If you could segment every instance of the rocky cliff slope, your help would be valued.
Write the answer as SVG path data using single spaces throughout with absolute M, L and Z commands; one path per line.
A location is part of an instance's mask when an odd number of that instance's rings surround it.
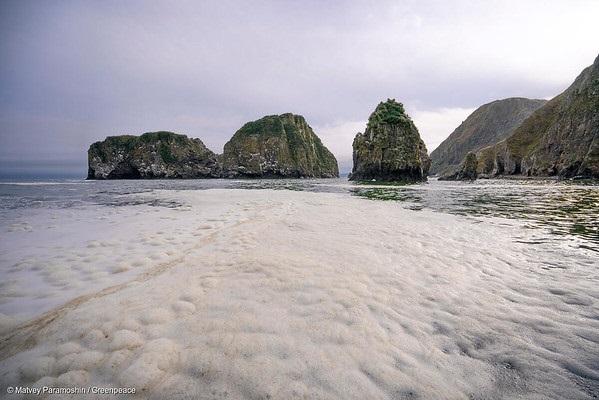
M 418 130 L 404 109 L 402 104 L 389 98 L 385 103 L 381 102 L 370 116 L 364 133 L 358 133 L 353 142 L 353 170 L 350 176 L 350 180 L 373 180 L 415 182 L 426 181 L 430 165 L 430 161 L 425 144 L 421 139 Z
M 338 177 L 338 166 L 334 155 L 327 149 L 302 116 L 288 113 L 287 114 L 266 116 L 256 121 L 246 123 L 224 146 L 224 152 L 221 158 L 224 177 L 244 177 L 267 178 L 279 177 L 283 178 L 316 177 L 323 178 Z
M 469 152 L 466 156 L 464 160 L 459 167 L 456 172 L 446 175 L 439 177 L 439 180 L 454 180 L 469 181 L 476 180 L 478 176 L 478 163 L 477 158 L 475 153 Z
M 88 151 L 88 179 L 131 179 L 154 178 L 206 178 L 219 176 L 219 170 L 216 155 L 211 151 L 198 139 L 191 139 L 186 136 L 168 132 L 152 132 L 137 136 L 125 135 L 108 137 L 103 141 L 92 144 Z
M 479 151 L 479 169 L 482 173 L 490 175 L 522 175 L 533 176 L 586 177 L 599 178 L 599 56 L 591 66 L 582 71 L 571 86 L 536 111 L 519 126 L 511 136 L 495 145 Z
M 476 152 L 487 146 L 493 145 L 506 138 L 529 116 L 547 102 L 543 100 L 520 98 L 509 98 L 501 100 L 494 101 L 478 108 L 449 135 L 431 154 L 431 166 L 430 173 L 442 175 L 453 173 L 464 159 L 468 152 Z

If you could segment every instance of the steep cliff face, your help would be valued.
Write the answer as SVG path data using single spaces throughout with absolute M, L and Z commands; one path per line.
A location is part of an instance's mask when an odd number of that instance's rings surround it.
M 288 113 L 287 114 L 267 116 L 255 121 L 247 123 L 233 135 L 230 141 L 225 144 L 221 159 L 224 177 L 286 178 L 313 177 L 323 178 L 338 177 L 338 166 L 334 155 L 327 149 L 302 116 Z
M 88 151 L 88 179 L 134 179 L 157 178 L 201 178 L 218 177 L 219 171 L 215 154 L 211 151 L 198 139 L 191 139 L 186 136 L 168 132 L 152 132 L 137 136 L 127 135 L 108 137 L 103 141 L 92 144 Z
M 478 108 L 439 145 L 431 154 L 431 166 L 430 173 L 443 175 L 454 172 L 464 159 L 468 152 L 476 152 L 487 146 L 493 145 L 509 136 L 531 114 L 546 103 L 546 100 L 519 98 L 508 98 L 501 100 L 494 101 Z
M 374 179 L 386 181 L 396 181 L 413 182 L 426 181 L 430 165 L 430 161 L 425 144 L 421 139 L 418 130 L 410 118 L 405 112 L 402 104 L 389 98 L 385 103 L 381 102 L 370 116 L 364 133 L 358 133 L 353 142 L 353 170 L 350 176 L 350 180 L 369 180 Z
M 593 65 L 587 68 L 579 75 L 571 86 L 536 111 L 529 117 L 506 139 L 491 147 L 481 150 L 479 154 L 479 172 L 490 175 L 520 175 L 537 176 L 582 177 L 599 178 L 599 57 L 597 57 Z
M 478 176 L 477 167 L 478 167 L 478 163 L 476 154 L 472 152 L 469 152 L 459 167 L 457 171 L 451 174 L 442 176 L 438 180 L 456 180 L 469 181 L 476 180 Z

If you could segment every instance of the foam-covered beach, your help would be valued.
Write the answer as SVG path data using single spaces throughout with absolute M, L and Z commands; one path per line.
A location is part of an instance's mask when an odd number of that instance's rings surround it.
M 137 393 L 119 398 L 188 399 L 588 399 L 599 395 L 599 258 L 595 248 L 575 248 L 559 240 L 533 241 L 539 229 L 517 219 L 455 215 L 426 209 L 411 210 L 394 201 L 377 201 L 345 194 L 286 190 L 211 189 L 207 190 L 155 190 L 119 195 L 127 202 L 117 207 L 87 205 L 29 211 L 2 227 L 2 283 L 0 287 L 0 386 L 57 387 L 73 386 L 134 387 Z

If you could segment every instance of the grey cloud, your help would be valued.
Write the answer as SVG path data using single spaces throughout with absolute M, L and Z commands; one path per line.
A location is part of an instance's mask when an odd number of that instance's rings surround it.
M 472 108 L 494 99 L 512 96 L 547 97 L 560 92 L 595 55 L 597 49 L 579 37 L 598 37 L 597 25 L 583 23 L 598 6 L 581 2 L 575 11 L 563 16 L 564 3 L 536 3 L 537 11 L 519 19 L 532 6 L 500 6 L 495 10 L 465 2 L 449 6 L 442 2 L 256 2 L 86 2 L 49 2 L 5 1 L 0 4 L 0 132 L 0 160 L 51 160 L 78 161 L 85 172 L 85 152 L 89 143 L 118 133 L 135 133 L 163 129 L 199 137 L 212 149 L 220 152 L 224 143 L 244 122 L 269 114 L 292 112 L 303 114 L 313 126 L 329 126 L 365 120 L 378 102 L 392 96 L 405 103 L 409 109 L 430 110 L 453 108 Z M 559 16 L 562 24 L 572 23 L 571 36 L 580 42 L 575 51 L 564 41 L 525 36 L 530 29 L 541 29 Z M 355 132 L 322 140 L 351 140 Z M 336 155 L 346 163 L 352 156 L 345 151 Z M 447 125 L 447 135 L 456 127 Z

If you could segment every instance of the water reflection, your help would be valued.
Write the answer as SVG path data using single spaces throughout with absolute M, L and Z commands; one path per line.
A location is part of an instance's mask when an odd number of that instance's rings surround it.
M 303 191 L 347 194 L 379 201 L 395 201 L 412 210 L 430 209 L 441 212 L 471 216 L 487 216 L 521 220 L 530 228 L 544 228 L 554 235 L 568 235 L 588 241 L 578 246 L 599 252 L 599 186 L 575 182 L 537 181 L 479 180 L 471 183 L 430 180 L 427 184 L 400 186 L 373 184 L 358 184 L 342 179 L 216 180 L 136 180 L 114 181 L 74 181 L 0 184 L 0 221 L 12 210 L 24 211 L 33 208 L 68 208 L 85 207 L 91 204 L 110 206 L 124 206 L 134 204 L 148 204 L 153 206 L 175 208 L 184 205 L 158 201 L 150 195 L 142 198 L 133 198 L 127 195 L 137 193 L 149 193 L 155 190 L 261 189 Z M 548 240 L 546 236 L 532 242 L 540 242 Z
M 574 184 L 565 182 L 540 181 L 481 180 L 474 183 L 432 181 L 428 184 L 405 186 L 370 186 L 356 185 L 350 189 L 353 194 L 367 199 L 407 202 L 409 208 L 416 209 L 426 208 L 448 213 L 464 215 L 487 216 L 523 220 L 532 226 L 547 228 L 552 234 L 563 235 L 575 235 L 599 245 L 599 186 Z M 585 246 L 592 250 L 599 251 L 596 246 Z

